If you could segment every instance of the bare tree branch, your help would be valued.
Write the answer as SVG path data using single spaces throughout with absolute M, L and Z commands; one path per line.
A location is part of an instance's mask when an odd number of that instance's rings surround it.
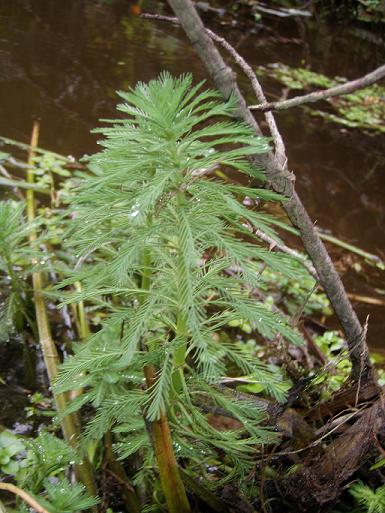
M 176 17 L 172 17 L 158 14 L 150 13 L 141 13 L 140 16 L 141 18 L 145 19 L 161 21 L 170 22 L 176 24 L 176 25 L 180 25 L 180 20 Z
M 243 71 L 250 81 L 257 99 L 261 102 L 266 102 L 266 98 L 255 73 L 252 68 L 224 38 L 218 35 L 206 27 L 206 31 L 213 40 L 217 42 L 232 56 L 234 60 Z M 282 138 L 275 121 L 274 117 L 271 112 L 265 112 L 265 118 L 272 136 L 274 142 L 276 153 L 276 157 L 283 166 L 286 160 L 285 151 L 285 146 Z
M 318 281 L 318 276 L 316 270 L 312 264 L 308 261 L 304 255 L 297 251 L 291 248 L 284 244 L 277 241 L 265 233 L 258 229 L 253 231 L 257 237 L 270 245 L 274 250 L 274 246 L 282 252 L 291 256 L 300 262 L 307 270 L 316 281 Z
M 356 90 L 364 88 L 371 85 L 385 77 L 385 64 L 362 77 L 328 89 L 313 92 L 305 95 L 299 96 L 283 101 L 269 103 L 263 102 L 257 105 L 250 105 L 248 109 L 266 112 L 272 110 L 284 110 L 293 107 L 299 106 L 308 103 L 315 102 L 333 97 L 351 93 Z
M 304 246 L 311 259 L 316 270 L 321 284 L 329 298 L 345 334 L 352 363 L 352 378 L 357 380 L 362 376 L 370 373 L 371 366 L 362 327 L 353 309 L 342 282 L 334 266 L 332 261 L 294 187 L 295 175 L 287 169 L 286 160 L 283 164 L 276 154 L 254 155 L 253 160 L 255 164 L 264 168 L 270 186 L 274 191 L 286 196 L 283 206 L 293 225 L 299 229 Z M 191 1 L 192 0 L 167 0 L 177 16 L 182 26 L 205 66 L 216 87 L 222 92 L 225 99 L 232 94 L 238 102 L 238 107 L 235 116 L 252 126 L 258 135 L 262 135 L 262 131 L 249 109 L 236 81 L 232 69 L 226 64 L 205 28 Z
M 262 103 L 266 103 L 266 98 L 257 77 L 252 68 L 225 39 L 206 27 L 205 29 L 206 33 L 215 41 L 223 47 L 233 58 L 236 63 L 244 72 L 249 79 L 253 88 L 257 100 Z M 265 118 L 274 142 L 277 160 L 278 159 L 283 165 L 286 160 L 284 143 L 278 129 L 273 114 L 267 111 Z M 144 13 L 140 16 L 146 19 L 151 19 L 169 22 L 180 25 L 179 18 L 147 13 Z

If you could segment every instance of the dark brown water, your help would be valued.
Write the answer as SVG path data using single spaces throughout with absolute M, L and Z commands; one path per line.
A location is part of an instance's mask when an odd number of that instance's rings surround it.
M 78 156 L 95 151 L 95 136 L 89 133 L 101 117 L 114 117 L 115 91 L 152 78 L 165 69 L 176 75 L 192 71 L 196 80 L 206 77 L 203 67 L 180 29 L 170 25 L 142 20 L 131 13 L 132 4 L 126 1 L 66 0 L 0 0 L 0 134 L 28 142 L 33 118 L 41 118 L 41 146 L 62 153 Z M 291 166 L 296 172 L 298 190 L 313 219 L 336 236 L 360 246 L 365 250 L 385 256 L 385 139 L 383 135 L 369 134 L 353 129 L 345 129 L 309 116 L 299 109 L 279 114 L 277 119 L 286 141 Z M 208 25 L 225 35 L 254 66 L 280 62 L 296 66 L 308 65 L 315 71 L 352 78 L 362 75 L 383 62 L 385 57 L 384 44 L 379 35 L 356 26 L 319 18 L 282 20 L 264 17 L 262 29 L 245 15 L 239 18 L 228 16 L 222 20 L 215 16 L 207 19 Z M 345 278 L 350 293 L 385 296 L 385 274 L 373 270 L 363 273 L 350 272 Z M 370 312 L 369 337 L 372 347 L 385 348 L 385 307 L 356 305 L 362 320 Z M 143 1 L 142 10 L 168 13 L 165 2 Z M 275 84 L 266 82 L 266 90 L 273 98 L 282 92 Z M 230 9 L 233 2 L 221 2 Z

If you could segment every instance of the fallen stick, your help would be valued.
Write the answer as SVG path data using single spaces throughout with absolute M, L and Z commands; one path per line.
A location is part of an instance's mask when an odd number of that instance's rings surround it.
M 282 252 L 287 254 L 291 256 L 300 262 L 308 271 L 311 276 L 317 281 L 318 281 L 317 273 L 314 267 L 311 263 L 306 257 L 306 256 L 282 243 L 277 241 L 265 233 L 258 229 L 253 233 L 259 238 L 270 245 L 271 249 L 277 248 Z
M 367 304 L 379 306 L 385 306 L 385 300 L 378 298 L 371 297 L 350 293 L 348 293 L 348 297 L 354 301 L 355 301 Z

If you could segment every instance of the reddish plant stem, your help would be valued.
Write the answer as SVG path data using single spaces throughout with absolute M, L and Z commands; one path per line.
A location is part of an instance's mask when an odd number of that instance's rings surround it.
M 190 513 L 190 507 L 178 467 L 172 444 L 172 439 L 170 427 L 165 412 L 162 412 L 159 419 L 152 423 L 152 432 L 154 449 L 158 465 L 161 484 L 166 500 L 169 513 Z M 151 366 L 146 366 L 144 370 L 147 387 L 150 388 L 155 383 L 156 379 L 155 369 Z
M 190 513 L 191 509 L 188 501 L 183 482 L 180 475 L 176 458 L 173 449 L 171 432 L 166 414 L 163 410 L 159 419 L 151 423 L 154 450 L 157 460 L 161 484 L 165 497 L 169 513 Z M 151 281 L 151 255 L 149 250 L 145 248 L 143 256 L 143 272 L 141 285 L 143 290 L 149 290 Z M 151 365 L 144 366 L 144 372 L 147 388 L 151 388 L 156 381 L 156 373 L 155 368 Z

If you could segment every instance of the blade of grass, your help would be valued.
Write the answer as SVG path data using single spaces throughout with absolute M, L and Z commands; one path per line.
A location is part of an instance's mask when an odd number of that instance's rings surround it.
M 35 191 L 44 194 L 49 195 L 50 191 L 41 186 L 30 183 L 20 180 L 16 180 L 5 178 L 0 177 L 0 186 L 16 187 L 19 188 Z

